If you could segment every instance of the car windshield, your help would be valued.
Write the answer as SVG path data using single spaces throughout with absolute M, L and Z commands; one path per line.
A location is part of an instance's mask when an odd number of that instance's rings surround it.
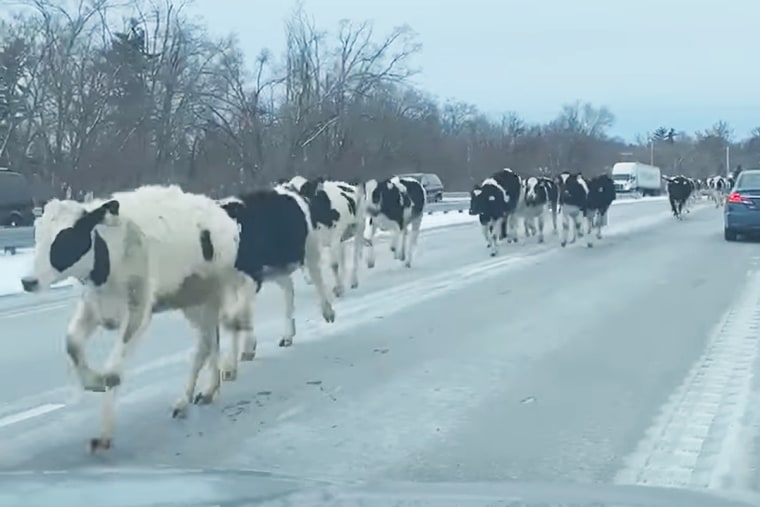
M 0 166 L 24 176 L 0 176 L 0 201 L 23 197 L 24 205 L 0 207 L 0 472 L 64 476 L 84 470 L 243 470 L 350 483 L 518 484 L 529 487 L 595 486 L 615 495 L 637 485 L 669 505 L 666 488 L 742 494 L 760 491 L 760 240 L 760 67 L 757 62 L 760 1 L 349 0 L 0 0 Z M 130 505 L 128 487 L 109 498 Z
M 760 172 L 753 172 L 751 173 L 744 173 L 740 174 L 736 184 L 736 190 L 756 190 L 760 189 Z

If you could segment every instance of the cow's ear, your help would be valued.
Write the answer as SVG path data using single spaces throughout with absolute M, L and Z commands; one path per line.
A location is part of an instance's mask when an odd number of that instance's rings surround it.
M 116 200 L 110 200 L 93 210 L 85 213 L 85 214 L 79 222 L 79 225 L 88 229 L 92 229 L 97 225 L 109 223 L 108 219 L 119 215 L 120 203 Z

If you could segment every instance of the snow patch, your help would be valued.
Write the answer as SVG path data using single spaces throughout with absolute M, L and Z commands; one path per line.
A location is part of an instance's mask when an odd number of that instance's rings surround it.
M 626 460 L 625 468 L 618 473 L 615 479 L 616 483 L 669 487 L 705 489 L 746 489 L 749 485 L 748 453 L 758 428 L 756 409 L 758 394 L 753 388 L 753 378 L 760 355 L 760 270 L 755 266 L 743 291 L 721 320 L 706 345 L 704 353 L 695 363 L 681 385 L 672 394 L 635 450 Z

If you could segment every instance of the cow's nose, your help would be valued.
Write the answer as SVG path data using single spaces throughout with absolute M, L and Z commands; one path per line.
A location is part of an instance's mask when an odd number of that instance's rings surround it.
M 22 277 L 21 281 L 24 292 L 35 292 L 39 287 L 39 279 L 32 277 Z

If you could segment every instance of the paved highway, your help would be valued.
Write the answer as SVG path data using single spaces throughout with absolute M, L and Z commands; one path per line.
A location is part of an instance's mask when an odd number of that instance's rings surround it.
M 258 358 L 243 365 L 236 383 L 225 383 L 220 398 L 210 407 L 193 407 L 187 420 L 171 420 L 169 406 L 179 394 L 188 369 L 189 327 L 175 314 L 158 316 L 133 359 L 121 393 L 114 449 L 105 455 L 86 455 L 85 444 L 99 429 L 98 394 L 84 394 L 70 385 L 62 337 L 74 303 L 68 290 L 37 298 L 22 296 L 0 299 L 0 320 L 5 346 L 0 362 L 0 470 L 57 469 L 97 466 L 245 467 L 309 476 L 450 481 L 532 480 L 640 484 L 737 490 L 758 488 L 759 385 L 758 330 L 760 326 L 760 256 L 756 244 L 724 242 L 719 211 L 704 205 L 677 222 L 663 199 L 615 204 L 604 239 L 591 250 L 579 243 L 561 250 L 554 235 L 542 246 L 530 240 L 503 247 L 501 257 L 489 258 L 480 232 L 474 224 L 434 229 L 423 233 L 416 265 L 410 271 L 392 262 L 386 246 L 379 246 L 377 269 L 361 271 L 361 286 L 336 303 L 337 320 L 332 326 L 322 322 L 311 289 L 297 272 L 297 334 L 293 349 L 279 349 L 282 297 L 276 286 L 265 286 L 257 306 Z M 93 340 L 93 357 L 105 358 L 109 342 L 100 336 Z

